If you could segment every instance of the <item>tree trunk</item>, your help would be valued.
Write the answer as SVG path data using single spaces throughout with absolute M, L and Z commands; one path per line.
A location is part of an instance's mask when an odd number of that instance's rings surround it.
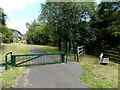
M 61 50 L 61 38 L 59 38 L 58 43 L 58 50 Z
M 70 53 L 72 53 L 72 49 L 73 47 L 72 43 L 72 39 L 70 39 Z

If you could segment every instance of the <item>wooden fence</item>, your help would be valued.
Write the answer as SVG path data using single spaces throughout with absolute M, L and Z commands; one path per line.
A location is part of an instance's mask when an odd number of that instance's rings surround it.
M 110 58 L 110 60 L 120 63 L 120 52 L 116 51 L 109 50 L 97 49 L 90 49 L 89 51 L 88 49 L 88 54 L 92 54 L 96 56 L 99 56 L 102 52 L 104 55 L 102 56 L 109 58 Z

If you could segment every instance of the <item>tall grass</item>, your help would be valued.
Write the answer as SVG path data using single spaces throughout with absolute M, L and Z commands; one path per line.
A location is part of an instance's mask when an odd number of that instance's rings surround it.
M 7 70 L 2 73 L 0 73 L 0 83 L 3 82 L 2 85 L 2 87 L 6 88 L 10 88 L 11 86 L 12 85 L 16 83 L 15 80 L 17 77 L 23 73 L 25 69 L 22 67 L 11 67 L 11 68 Z M 30 53 L 30 49 L 28 45 L 21 43 L 16 43 L 6 44 L 2 43 L 0 46 L 2 53 L 1 55 L 0 53 L 0 62 L 4 62 L 4 58 L 5 54 L 9 52 L 13 52 L 13 54 L 29 54 Z
M 83 70 L 82 76 L 79 77 L 80 80 L 90 88 L 118 88 L 118 64 L 111 62 L 107 65 L 100 65 L 99 62 L 98 64 L 99 60 L 98 58 L 93 56 L 86 55 L 82 57 L 80 61 L 80 64 Z
M 20 43 L 16 43 L 6 44 L 2 43 L 0 46 L 1 51 L 0 58 L 0 62 L 4 62 L 5 54 L 9 52 L 13 52 L 13 54 L 29 54 L 30 52 L 29 46 L 25 45 L 27 44 Z

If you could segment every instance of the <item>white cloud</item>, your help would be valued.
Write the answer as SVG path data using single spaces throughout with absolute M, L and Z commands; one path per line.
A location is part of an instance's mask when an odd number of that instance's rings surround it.
M 101 0 L 96 0 L 96 3 L 99 4 L 100 4 Z
M 38 3 L 43 3 L 47 0 L 0 0 L 0 8 L 1 6 L 7 15 L 9 20 L 5 23 L 7 23 L 7 27 L 18 30 L 19 31 L 23 34 L 27 31 L 26 24 L 26 22 L 30 22 L 33 21 L 34 18 L 35 18 L 37 17 L 30 18 L 26 18 L 25 20 L 23 19 L 20 20 L 15 18 L 16 17 L 10 14 L 9 16 L 9 13 L 13 13 L 19 10 L 24 10 L 24 7 L 25 9 L 27 5 L 31 4 L 32 6 L 32 4 L 37 2 Z
M 22 9 L 23 8 L 28 4 L 34 3 L 35 2 L 40 0 L 1 0 L 0 1 L 0 5 L 5 11 L 18 10 Z M 41 0 L 43 1 L 45 0 Z M 40 1 L 40 2 L 41 2 L 42 1 Z
M 15 29 L 19 31 L 23 34 L 25 34 L 26 30 L 27 30 L 26 26 L 26 22 L 22 21 L 11 21 L 7 23 L 7 27 L 12 28 L 10 29 Z

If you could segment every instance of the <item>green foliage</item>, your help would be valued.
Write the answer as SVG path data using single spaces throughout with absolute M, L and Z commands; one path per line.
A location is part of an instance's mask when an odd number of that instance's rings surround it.
M 52 43 L 52 45 L 58 45 L 60 50 L 61 48 L 61 46 L 66 44 L 66 42 L 70 42 L 71 44 L 74 40 L 75 41 L 79 44 L 77 45 L 85 45 L 89 48 L 93 47 L 97 47 L 103 49 L 119 49 L 120 45 L 120 3 L 116 2 L 103 2 L 98 5 L 97 5 L 93 2 L 46 2 L 46 3 L 42 5 L 42 9 L 41 13 L 38 18 L 38 23 L 35 19 L 31 24 L 27 23 L 26 24 L 27 28 L 28 26 L 29 31 L 27 32 L 28 36 L 28 42 L 32 41 L 33 43 L 38 44 L 45 44 Z
M 120 3 L 118 2 L 103 2 L 99 4 L 96 9 L 96 16 L 93 20 L 92 22 L 91 20 L 91 27 L 95 30 L 96 28 L 96 40 L 93 42 L 92 42 L 91 46 L 104 49 L 114 49 L 116 48 L 117 50 L 120 45 L 120 17 L 119 19 L 120 15 Z
M 120 10 L 118 11 L 114 11 L 112 14 L 112 16 L 114 20 L 111 22 L 110 22 L 108 27 L 107 28 L 107 29 L 110 33 L 112 35 L 115 37 L 120 37 Z
M 0 25 L 3 24 L 1 25 L 6 25 L 5 20 L 6 22 L 6 14 L 5 14 L 3 9 L 0 7 Z
M 2 29 L 2 40 L 3 42 L 8 41 L 12 41 L 13 39 L 13 34 L 11 30 L 5 26 L 3 26 Z
M 35 21 L 33 21 L 31 25 L 30 23 L 28 28 L 29 30 L 27 33 L 27 39 L 28 43 L 31 43 L 31 41 L 36 44 L 45 44 L 49 42 L 49 38 L 47 32 L 45 31 L 46 25 L 47 24 L 40 24 Z
M 0 40 L 0 44 L 2 41 L 4 42 L 8 41 L 6 42 L 10 42 L 13 41 L 13 35 L 11 30 L 7 27 L 6 26 L 6 22 L 5 24 L 6 18 L 7 15 L 3 12 L 5 11 L 0 7 L 0 39 L 2 40 L 1 42 Z
M 65 2 L 67 3 L 61 2 L 48 2 L 44 5 L 42 5 L 42 13 L 39 18 L 41 19 L 42 17 L 43 21 L 47 21 L 48 25 L 52 28 L 49 28 L 50 33 L 52 37 L 50 37 L 52 42 L 57 42 L 59 46 L 62 43 L 60 42 L 64 43 L 68 41 L 75 41 L 73 40 L 80 42 L 80 44 L 88 44 L 96 39 L 94 29 L 92 29 L 87 21 L 88 20 L 92 18 L 95 14 L 94 9 L 95 6 L 94 3 L 86 3 L 70 2 Z M 87 35 L 88 37 L 84 36 Z M 79 40 L 82 39 L 84 40 Z

